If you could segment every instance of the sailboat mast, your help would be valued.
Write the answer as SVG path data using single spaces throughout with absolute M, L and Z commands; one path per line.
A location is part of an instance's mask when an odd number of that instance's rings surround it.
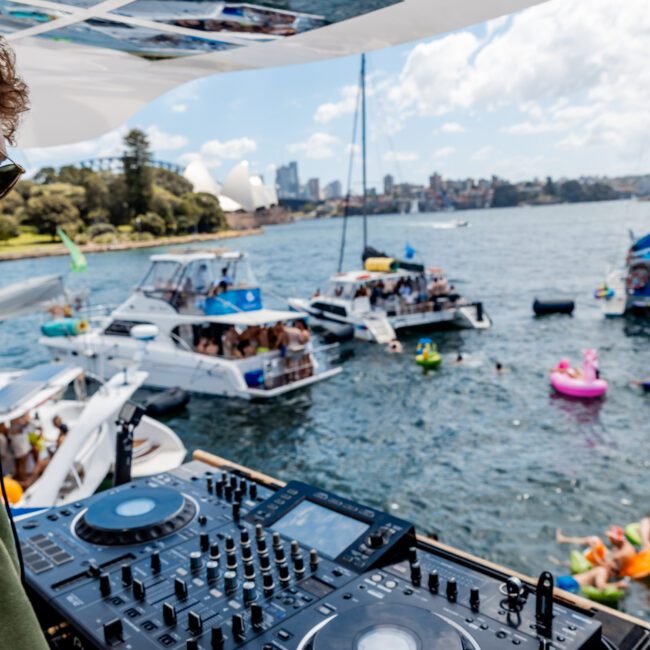
M 367 245 L 367 186 L 366 163 L 367 159 L 366 152 L 366 99 L 365 76 L 365 53 L 361 54 L 361 97 L 362 119 L 362 176 L 363 196 L 362 203 L 363 225 L 363 248 L 365 252 Z

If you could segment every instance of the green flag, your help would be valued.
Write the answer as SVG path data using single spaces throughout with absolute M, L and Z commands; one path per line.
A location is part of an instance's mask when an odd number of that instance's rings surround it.
M 71 270 L 74 272 L 81 272 L 87 270 L 87 262 L 85 257 L 83 254 L 71 239 L 67 236 L 63 230 L 59 227 L 57 230 L 57 234 L 69 252 L 71 257 Z

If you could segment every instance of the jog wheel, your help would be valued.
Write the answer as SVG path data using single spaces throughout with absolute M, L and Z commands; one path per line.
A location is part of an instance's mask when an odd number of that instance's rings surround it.
M 339 614 L 317 632 L 311 646 L 315 650 L 331 650 L 335 649 L 365 650 L 462 650 L 466 647 L 460 635 L 454 628 L 424 609 L 416 606 L 375 604 L 357 607 Z
M 176 491 L 166 487 L 156 488 L 138 486 L 130 490 L 121 491 L 102 497 L 86 510 L 75 525 L 75 532 L 83 540 L 93 544 L 111 546 L 137 544 L 152 541 L 176 532 L 183 528 L 194 518 L 197 509 L 195 503 Z

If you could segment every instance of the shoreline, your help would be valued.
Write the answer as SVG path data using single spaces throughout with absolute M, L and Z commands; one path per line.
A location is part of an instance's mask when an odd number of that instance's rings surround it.
M 262 228 L 253 228 L 244 230 L 226 230 L 215 233 L 164 237 L 148 241 L 121 241 L 109 244 L 87 244 L 77 246 L 84 253 L 99 253 L 161 247 L 174 245 L 223 240 L 253 235 L 259 235 L 264 232 Z M 7 252 L 0 253 L 0 262 L 13 261 L 25 259 L 33 259 L 46 257 L 65 256 L 70 253 L 62 243 L 42 244 L 43 250 L 37 248 L 27 249 L 23 251 Z

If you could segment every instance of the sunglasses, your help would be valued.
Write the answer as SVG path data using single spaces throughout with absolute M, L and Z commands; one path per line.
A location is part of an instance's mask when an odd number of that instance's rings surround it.
M 8 194 L 18 181 L 25 171 L 20 165 L 16 163 L 5 154 L 0 154 L 0 200 Z

